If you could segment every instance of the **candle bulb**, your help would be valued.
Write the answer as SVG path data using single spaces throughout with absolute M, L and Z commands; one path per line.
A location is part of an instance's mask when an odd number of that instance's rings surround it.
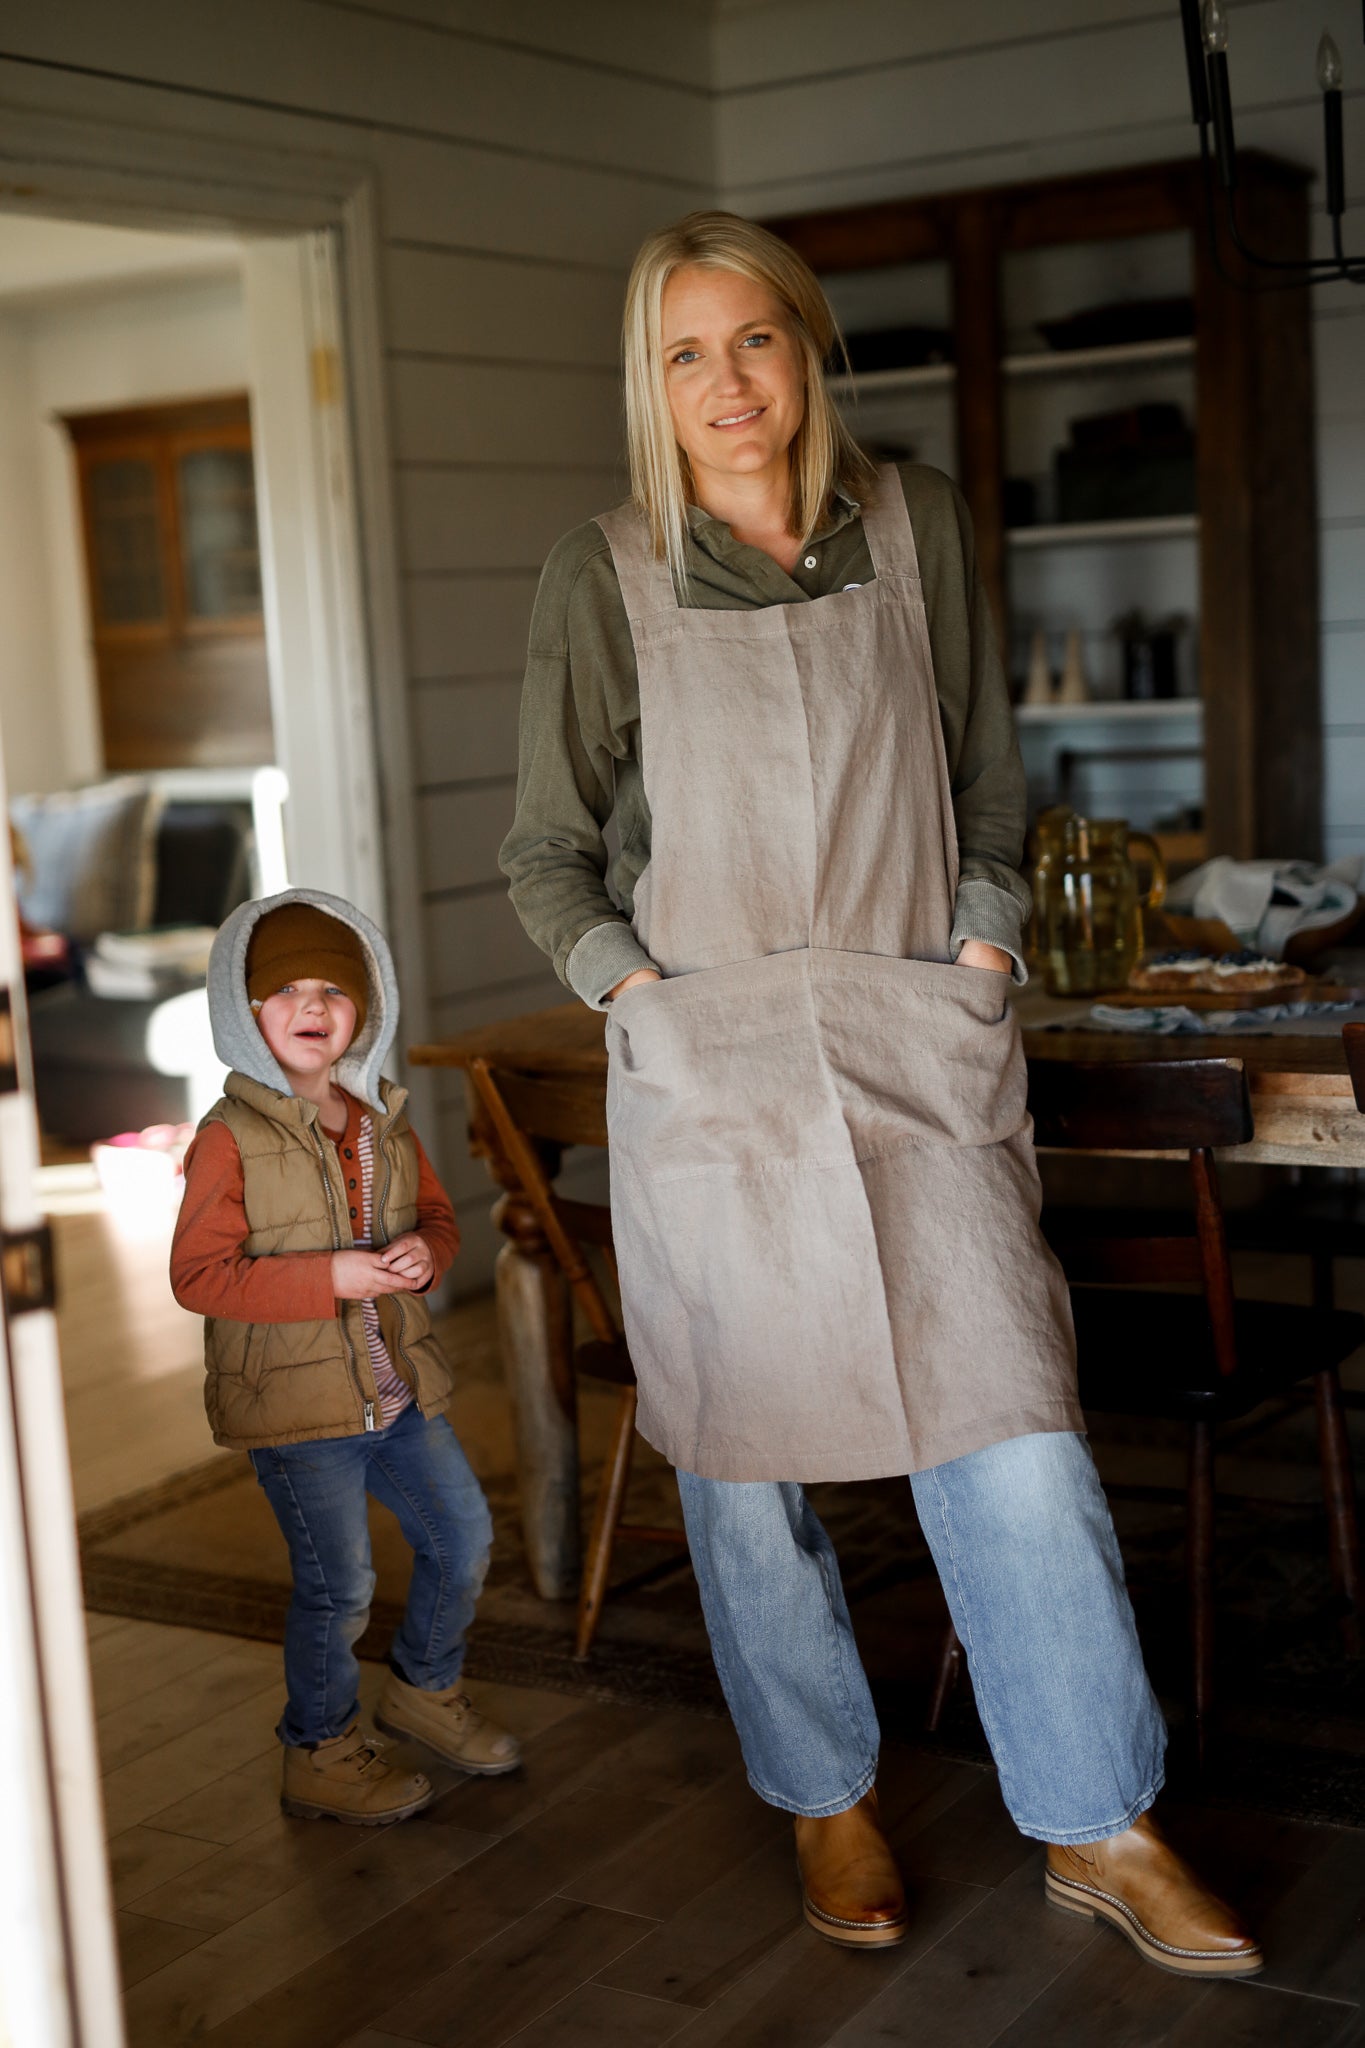
M 1326 175 L 1326 201 L 1328 214 L 1335 220 L 1339 220 L 1344 210 L 1344 159 L 1342 97 L 1342 65 L 1339 51 L 1330 33 L 1324 32 L 1319 45 L 1317 59 L 1317 78 L 1323 93 Z
M 1207 52 L 1208 77 L 1216 153 L 1221 181 L 1226 190 L 1231 191 L 1236 185 L 1235 143 L 1227 59 L 1227 17 L 1221 0 L 1204 0 L 1202 19 L 1204 45 Z

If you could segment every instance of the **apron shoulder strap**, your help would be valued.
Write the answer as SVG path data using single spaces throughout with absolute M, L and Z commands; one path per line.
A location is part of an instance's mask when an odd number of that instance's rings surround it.
M 899 472 L 893 464 L 879 469 L 877 482 L 864 504 L 862 515 L 865 535 L 878 579 L 898 575 L 918 582 L 920 573 L 914 538 Z
M 596 518 L 609 543 L 628 618 L 632 624 L 655 614 L 677 610 L 677 601 L 669 568 L 653 556 L 647 521 L 635 505 L 628 502 Z

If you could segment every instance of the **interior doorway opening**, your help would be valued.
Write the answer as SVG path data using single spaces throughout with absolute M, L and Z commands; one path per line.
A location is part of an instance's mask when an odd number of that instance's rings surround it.
M 301 881 L 329 888 L 382 918 L 384 895 L 333 234 L 255 237 L 0 213 L 0 373 L 7 426 L 0 445 L 3 607 L 16 626 L 0 656 L 0 706 L 42 1155 L 37 1196 L 55 1231 L 67 1411 L 76 1506 L 85 1511 L 213 1456 L 202 1419 L 199 1326 L 171 1300 L 164 1275 L 184 1147 L 194 1124 L 222 1089 L 203 982 L 211 933 L 238 902 Z

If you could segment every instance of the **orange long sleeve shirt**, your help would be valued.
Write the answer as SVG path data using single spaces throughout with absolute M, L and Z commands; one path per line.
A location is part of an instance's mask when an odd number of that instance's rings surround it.
M 179 1303 L 195 1314 L 253 1323 L 327 1320 L 338 1312 L 331 1282 L 330 1251 L 251 1257 L 243 1249 L 249 1230 L 244 1201 L 244 1176 L 238 1147 L 226 1126 L 214 1122 L 196 1136 L 185 1156 L 185 1191 L 173 1241 L 170 1266 L 172 1288 Z M 430 1248 L 435 1268 L 432 1287 L 445 1275 L 458 1251 L 460 1239 L 453 1208 L 414 1132 L 419 1174 L 416 1229 Z M 324 1134 L 341 1149 L 356 1149 L 363 1106 L 347 1094 L 348 1124 L 340 1139 Z

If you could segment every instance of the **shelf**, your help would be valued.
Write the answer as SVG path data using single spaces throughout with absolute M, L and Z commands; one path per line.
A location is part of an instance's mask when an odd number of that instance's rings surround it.
M 1070 522 L 1012 528 L 1006 531 L 1005 538 L 1010 548 L 1035 549 L 1058 546 L 1124 542 L 1156 541 L 1196 536 L 1199 530 L 1198 514 L 1183 514 L 1141 518 L 1088 522 Z
M 1002 359 L 1002 370 L 1007 377 L 1030 380 L 1102 374 L 1127 368 L 1174 366 L 1194 361 L 1195 337 L 1185 336 L 1159 340 L 1071 350 L 1039 350 L 1008 355 Z
M 1013 710 L 1019 723 L 1036 724 L 1067 722 L 1100 722 L 1141 723 L 1175 719 L 1199 721 L 1203 716 L 1203 699 L 1186 697 L 1160 700 L 1094 700 L 1079 704 L 1016 705 Z
M 1193 362 L 1196 348 L 1193 336 L 1072 350 L 1036 350 L 1004 356 L 1000 367 L 1005 378 L 1032 381 L 1096 375 L 1133 368 L 1175 366 Z M 956 366 L 951 363 L 926 364 L 829 377 L 828 388 L 838 398 L 873 398 L 951 387 L 956 379 Z
M 922 365 L 828 377 L 828 390 L 837 398 L 865 398 L 951 387 L 956 380 L 956 366 L 951 363 L 931 363 Z

